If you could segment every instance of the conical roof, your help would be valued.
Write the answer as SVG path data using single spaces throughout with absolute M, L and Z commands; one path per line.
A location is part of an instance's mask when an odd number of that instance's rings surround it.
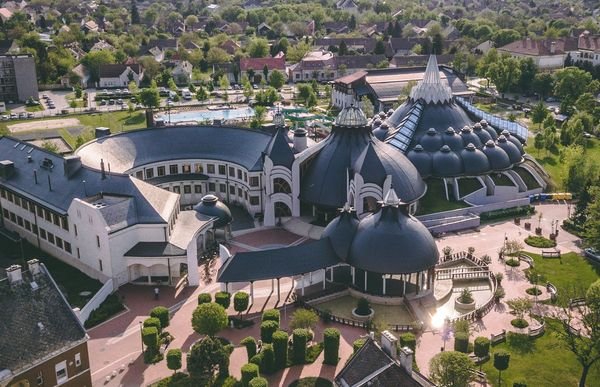
M 413 101 L 422 100 L 428 104 L 441 104 L 450 103 L 452 100 L 452 91 L 448 84 L 442 81 L 439 74 L 439 68 L 436 57 L 435 55 L 431 55 L 429 59 L 423 79 L 411 90 L 410 97 Z
M 279 128 L 269 143 L 265 152 L 267 156 L 271 159 L 274 165 L 278 165 L 288 167 L 286 168 L 291 169 L 293 162 L 295 158 L 293 152 L 290 147 L 288 143 L 284 128 Z

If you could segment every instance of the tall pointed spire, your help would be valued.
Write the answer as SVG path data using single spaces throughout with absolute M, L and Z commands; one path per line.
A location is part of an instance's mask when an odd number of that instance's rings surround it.
M 452 99 L 452 91 L 447 82 L 443 81 L 440 76 L 438 63 L 435 55 L 430 55 L 428 63 L 423 78 L 411 91 L 410 95 L 410 99 L 414 101 L 421 100 L 428 104 L 433 103 L 437 104 L 450 103 Z

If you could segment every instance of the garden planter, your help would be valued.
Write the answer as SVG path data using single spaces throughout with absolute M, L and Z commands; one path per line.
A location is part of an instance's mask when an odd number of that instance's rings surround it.
M 360 315 L 356 313 L 356 308 L 352 310 L 352 314 L 355 319 L 359 321 L 366 321 L 372 319 L 374 315 L 374 310 L 372 309 L 370 309 L 370 314 L 368 315 Z
M 464 303 L 460 302 L 458 298 L 455 301 L 455 309 L 458 311 L 462 312 L 466 312 L 471 311 L 475 309 L 475 301 L 474 301 L 470 303 Z
M 517 225 L 520 225 L 520 217 L 519 219 L 518 217 L 514 219 L 514 223 Z
M 536 227 L 538 228 L 535 228 L 535 234 L 537 235 L 541 235 L 542 233 L 542 229 L 540 227 Z
M 555 241 L 556 239 L 556 234 L 550 234 L 549 236 L 550 240 Z
M 525 221 L 524 226 L 526 230 L 530 230 L 531 228 L 531 223 L 527 222 L 526 223 Z

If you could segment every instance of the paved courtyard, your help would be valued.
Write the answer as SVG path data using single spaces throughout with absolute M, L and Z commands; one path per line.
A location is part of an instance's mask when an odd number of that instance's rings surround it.
M 191 328 L 191 315 L 197 304 L 197 295 L 201 292 L 215 293 L 220 290 L 220 284 L 213 282 L 220 264 L 216 259 L 210 266 L 200 268 L 202 283 L 198 288 L 188 288 L 175 292 L 173 288 L 162 287 L 159 301 L 154 300 L 152 287 L 128 285 L 119 290 L 129 310 L 90 331 L 89 347 L 94 385 L 117 386 L 143 386 L 171 374 L 164 361 L 154 365 L 143 365 L 140 324 L 151 308 L 158 305 L 170 307 L 173 312 L 171 324 L 167 329 L 175 338 L 169 348 L 181 348 L 185 356 L 191 345 L 200 338 Z M 466 250 L 470 246 L 474 247 L 476 256 L 488 254 L 492 257 L 492 271 L 505 273 L 503 283 L 507 294 L 505 300 L 525 296 L 525 289 L 530 286 L 522 272 L 523 267 L 511 270 L 497 261 L 497 252 L 505 238 L 523 240 L 529 233 L 509 220 L 482 226 L 480 230 L 448 235 L 436 240 L 440 250 L 445 246 L 450 246 L 456 251 Z M 334 324 L 343 333 L 340 350 L 341 359 L 337 367 L 322 365 L 322 355 L 312 365 L 291 367 L 269 377 L 270 385 L 286 386 L 297 378 L 307 376 L 319 376 L 330 379 L 343 367 L 352 352 L 352 341 L 367 333 L 360 329 Z M 273 228 L 240 232 L 229 244 L 231 252 L 295 245 L 307 242 L 305 238 L 280 229 Z M 294 308 L 286 299 L 293 289 L 291 279 L 281 280 L 281 299 L 277 300 L 276 290 L 272 291 L 272 281 L 262 281 L 255 283 L 255 301 L 249 317 L 267 308 L 282 307 L 282 326 L 286 328 Z M 515 317 L 508 313 L 508 308 L 504 301 L 473 327 L 473 336 L 488 336 L 510 326 L 510 320 Z M 418 338 L 417 361 L 422 373 L 428 374 L 428 360 L 441 350 L 443 343 L 439 329 L 434 327 L 428 329 Z M 536 207 L 543 213 L 541 224 L 544 235 L 549 235 L 552 221 L 566 218 L 568 209 L 566 204 L 545 204 Z M 219 334 L 237 345 L 246 336 L 260 337 L 259 324 L 240 330 L 227 328 Z M 230 373 L 239 379 L 241 366 L 247 362 L 245 348 L 237 346 L 231 356 Z M 558 236 L 558 248 L 564 252 L 579 251 L 576 238 L 561 230 Z M 241 290 L 249 292 L 248 284 L 237 284 L 230 292 Z M 324 325 L 320 323 L 315 331 L 317 340 L 321 341 Z M 532 227 L 537 226 L 537 214 L 531 219 Z M 530 252 L 538 249 L 526 247 Z M 452 340 L 446 345 L 452 347 Z M 106 382 L 107 375 L 111 381 Z M 230 314 L 236 313 L 231 309 Z

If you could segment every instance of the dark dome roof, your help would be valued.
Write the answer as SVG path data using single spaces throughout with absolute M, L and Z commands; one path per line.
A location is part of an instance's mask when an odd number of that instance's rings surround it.
M 335 252 L 341 260 L 345 261 L 347 260 L 353 238 L 358 227 L 359 221 L 347 206 L 342 211 L 339 216 L 329 223 L 322 233 L 321 239 L 329 238 L 332 246 Z
M 460 175 L 463 169 L 462 166 L 462 162 L 461 158 L 446 145 L 445 145 L 440 148 L 441 149 L 433 154 L 433 171 L 434 175 L 439 176 L 445 177 L 456 176 Z
M 404 206 L 389 203 L 386 197 L 386 202 L 378 212 L 367 216 L 361 220 L 351 245 L 348 263 L 356 268 L 382 274 L 390 274 L 413 273 L 426 270 L 432 267 L 438 262 L 439 254 L 435 242 L 427 228 L 415 218 L 408 215 Z
M 503 149 L 498 146 L 496 146 L 494 142 L 490 140 L 485 145 L 482 151 L 487 157 L 493 170 L 501 170 L 508 169 L 511 165 L 509 157 Z
M 456 151 L 460 151 L 464 146 L 462 139 L 456 132 L 452 127 L 448 127 L 442 136 L 443 141 L 445 145 L 449 146 L 451 150 Z
M 200 202 L 194 208 L 194 210 L 203 215 L 217 218 L 214 222 L 214 227 L 219 228 L 223 227 L 227 225 L 232 222 L 233 218 L 230 209 L 214 195 L 209 194 L 203 197 Z
M 376 118 L 372 120 L 372 126 L 375 128 L 380 126 L 382 122 L 380 118 Z
M 377 127 L 373 130 L 373 135 L 378 139 L 383 142 L 386 138 L 388 134 L 388 127 L 384 128 L 381 126 Z
M 496 131 L 488 124 L 486 120 L 481 120 L 480 123 L 483 129 L 489 133 L 493 140 L 496 140 L 498 136 Z
M 520 140 L 516 137 L 512 135 L 511 134 L 508 130 L 503 130 L 505 131 L 502 131 L 501 135 L 505 136 L 505 138 L 517 146 L 521 154 L 524 154 L 523 146 Z
M 509 157 L 510 162 L 513 164 L 518 163 L 522 161 L 522 155 L 520 151 L 515 144 L 508 140 L 504 135 L 500 135 L 496 143 L 497 146 L 501 148 L 506 152 Z
M 473 144 L 476 148 L 481 148 L 483 144 L 480 138 L 473 131 L 469 126 L 466 126 L 461 129 L 460 134 L 461 137 L 465 146 L 469 144 L 469 143 Z
M 460 153 L 462 160 L 463 160 L 464 172 L 467 175 L 477 175 L 486 173 L 490 171 L 490 164 L 485 154 L 480 150 L 476 148 L 474 144 L 470 143 Z
M 412 150 L 408 152 L 407 156 L 409 160 L 413 163 L 423 178 L 426 178 L 430 176 L 432 171 L 432 158 L 430 153 L 425 151 L 421 145 L 417 144 Z
M 429 128 L 425 134 L 421 138 L 419 142 L 426 151 L 430 152 L 434 152 L 440 149 L 443 144 L 442 138 L 434 128 Z
M 495 137 L 492 137 L 492 136 L 488 131 L 483 129 L 480 123 L 477 123 L 473 125 L 473 132 L 478 136 L 481 141 L 482 145 L 483 144 L 490 140 L 495 140 Z

